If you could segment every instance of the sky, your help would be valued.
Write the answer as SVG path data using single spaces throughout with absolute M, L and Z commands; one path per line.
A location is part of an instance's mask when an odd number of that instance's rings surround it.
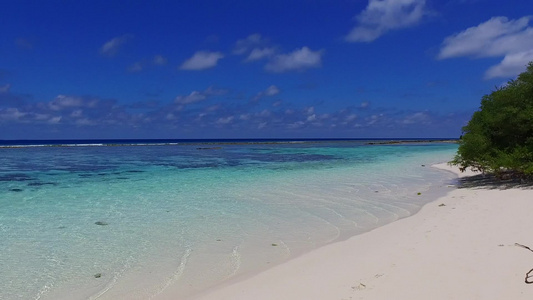
M 0 24 L 0 139 L 106 139 L 129 138 L 392 138 L 427 137 L 457 138 L 484 96 L 517 76 L 533 58 L 533 2 L 528 0 L 244 0 L 118 1 L 114 0 L 44 1 L 7 1 L 1 1 Z

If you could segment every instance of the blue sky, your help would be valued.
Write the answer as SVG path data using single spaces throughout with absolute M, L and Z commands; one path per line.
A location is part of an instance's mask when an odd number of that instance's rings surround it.
M 399 137 L 458 137 L 483 96 L 522 72 L 533 57 L 533 2 L 521 0 L 279 0 L 109 1 L 3 1 L 0 16 L 0 139 L 105 138 L 255 138 L 327 137 L 334 138 Z

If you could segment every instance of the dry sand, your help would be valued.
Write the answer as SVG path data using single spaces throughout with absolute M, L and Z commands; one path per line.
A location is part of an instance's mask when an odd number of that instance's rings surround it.
M 458 173 L 463 186 L 473 187 L 454 189 L 444 197 L 428 204 L 417 214 L 344 241 L 328 245 L 272 268 L 249 278 L 213 289 L 195 298 L 205 300 L 243 299 L 247 300 L 352 299 L 498 299 L 533 299 L 533 286 L 524 282 L 525 273 L 533 268 L 533 252 L 514 244 L 519 243 L 533 248 L 533 232 L 529 232 L 533 224 L 533 187 L 517 184 L 505 189 L 470 173 L 461 174 L 455 169 L 443 164 L 435 166 Z

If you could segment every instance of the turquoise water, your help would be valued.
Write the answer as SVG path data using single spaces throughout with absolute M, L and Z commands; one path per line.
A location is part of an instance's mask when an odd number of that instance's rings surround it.
M 444 192 L 454 175 L 428 167 L 432 164 L 450 160 L 458 147 L 453 144 L 390 145 L 365 145 L 361 142 L 306 142 L 270 144 L 141 146 L 4 148 L 0 150 L 0 299 L 155 299 L 171 292 L 185 297 L 239 275 L 256 272 L 322 245 L 347 238 L 412 214 Z

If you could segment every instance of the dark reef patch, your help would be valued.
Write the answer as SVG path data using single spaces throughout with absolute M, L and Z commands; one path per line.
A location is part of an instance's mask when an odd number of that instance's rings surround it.
M 12 173 L 14 174 L 10 174 L 0 175 L 0 182 L 9 182 L 18 181 L 16 182 L 23 181 L 30 181 L 36 179 L 28 175 L 21 173 Z
M 30 182 L 32 183 L 28 183 L 27 186 L 31 186 L 33 187 L 49 185 L 56 186 L 58 185 L 58 183 L 52 182 Z

